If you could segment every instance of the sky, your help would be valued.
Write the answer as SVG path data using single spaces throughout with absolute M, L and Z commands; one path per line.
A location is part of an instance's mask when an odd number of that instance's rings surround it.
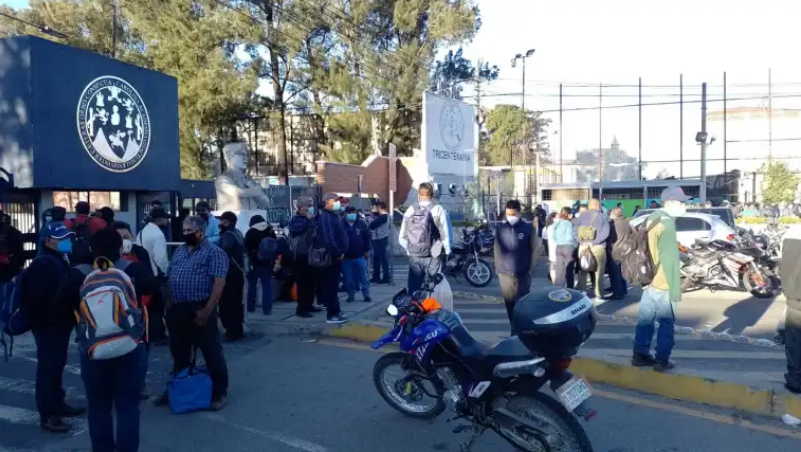
M 560 129 L 564 161 L 573 159 L 577 150 L 598 148 L 599 142 L 606 148 L 616 136 L 624 151 L 637 158 L 639 148 L 638 79 L 642 77 L 644 103 L 679 102 L 679 74 L 683 74 L 685 102 L 683 109 L 684 135 L 680 135 L 680 105 L 642 106 L 642 160 L 678 160 L 680 141 L 684 144 L 683 158 L 696 160 L 700 155 L 693 138 L 700 127 L 700 85 L 708 82 L 709 112 L 722 109 L 723 72 L 727 72 L 728 94 L 730 100 L 726 107 L 767 107 L 769 70 L 773 108 L 801 108 L 801 61 L 798 57 L 797 21 L 801 14 L 801 2 L 782 0 L 677 0 L 662 2 L 635 0 L 477 0 L 482 16 L 482 26 L 474 41 L 465 45 L 465 56 L 473 60 L 483 59 L 500 67 L 500 78 L 484 90 L 488 93 L 481 104 L 520 103 L 522 77 L 520 65 L 513 69 L 509 63 L 514 54 L 537 49 L 526 65 L 526 107 L 547 112 L 543 115 L 551 119 L 550 136 L 551 151 L 558 160 Z M 729 142 L 743 128 L 749 138 L 768 138 L 765 120 L 728 126 Z M 780 129 L 787 139 L 801 137 L 801 118 L 776 120 L 774 139 Z M 605 106 L 636 105 L 632 107 L 605 110 L 567 111 L 572 108 L 597 107 L 600 83 L 606 84 L 602 101 Z M 667 167 L 669 173 L 679 173 L 678 163 L 649 164 L 648 174 Z M 729 143 L 729 156 L 749 153 L 747 146 Z M 717 143 L 710 147 L 710 158 L 723 156 L 720 136 Z M 697 163 L 685 163 L 685 178 L 699 172 Z M 558 125 L 559 83 L 563 85 L 561 130 Z M 774 152 L 796 155 L 792 142 Z M 0 0 L 15 7 L 24 6 L 28 0 Z M 719 133 L 719 123 L 709 125 L 713 133 Z M 469 89 L 467 102 L 476 103 Z

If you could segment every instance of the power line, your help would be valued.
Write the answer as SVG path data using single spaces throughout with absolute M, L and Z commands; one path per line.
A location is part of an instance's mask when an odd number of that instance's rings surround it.
M 11 15 L 1 12 L 0 11 L 0 16 L 19 22 L 28 26 L 36 29 L 41 32 L 50 36 L 60 39 L 68 39 L 69 36 L 53 29 L 48 26 L 44 25 L 39 25 Z

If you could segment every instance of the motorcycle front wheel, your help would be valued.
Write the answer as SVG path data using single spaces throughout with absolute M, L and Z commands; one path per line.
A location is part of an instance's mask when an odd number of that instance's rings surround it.
M 755 297 L 767 299 L 775 297 L 778 293 L 780 289 L 777 279 L 771 275 L 767 274 L 760 270 L 751 267 L 745 270 L 742 275 L 742 281 L 743 287 Z
M 489 285 L 493 278 L 491 266 L 484 259 L 474 259 L 465 266 L 464 271 L 465 278 L 470 285 L 481 288 Z
M 543 439 L 528 433 L 524 424 L 511 429 L 502 426 L 499 433 L 520 451 L 531 452 L 557 451 L 564 452 L 593 452 L 593 447 L 585 431 L 576 417 L 569 412 L 558 401 L 543 393 L 538 391 L 523 395 L 516 395 L 510 398 L 506 405 L 506 409 L 513 413 L 523 417 L 537 425 L 537 429 L 547 433 L 548 444 L 542 444 Z
M 402 364 L 409 354 L 401 352 L 395 352 L 384 355 L 374 364 L 373 379 L 377 390 L 383 399 L 392 407 L 406 416 L 419 419 L 432 419 L 440 415 L 446 408 L 445 402 L 440 398 L 431 398 L 425 392 L 432 394 L 438 392 L 432 387 L 422 388 L 423 382 L 407 378 L 408 372 L 403 369 Z

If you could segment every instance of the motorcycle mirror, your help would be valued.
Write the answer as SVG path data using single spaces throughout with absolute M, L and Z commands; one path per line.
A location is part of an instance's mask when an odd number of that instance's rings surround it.
M 393 304 L 389 304 L 386 311 L 389 316 L 396 317 L 399 313 L 399 311 L 397 307 Z

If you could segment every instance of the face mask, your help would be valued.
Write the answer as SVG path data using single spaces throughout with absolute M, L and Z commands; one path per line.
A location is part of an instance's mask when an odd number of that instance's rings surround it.
M 507 221 L 508 221 L 510 225 L 514 225 L 518 222 L 520 218 L 515 216 L 507 216 Z
M 673 217 L 677 217 L 683 215 L 686 211 L 686 205 L 682 204 L 678 205 L 669 207 L 670 208 L 666 207 L 664 209 L 669 215 Z
M 52 217 L 45 217 L 44 220 L 45 223 L 48 223 L 52 221 Z
M 123 242 L 122 248 L 121 250 L 122 254 L 126 254 L 130 253 L 132 249 L 133 243 L 131 239 L 124 239 Z
M 184 242 L 188 245 L 192 246 L 197 245 L 199 241 L 197 236 L 195 235 L 196 233 L 192 232 L 194 233 L 184 234 L 183 236 Z
M 56 249 L 59 253 L 66 254 L 71 253 L 72 249 L 72 242 L 69 240 L 62 240 L 58 242 L 57 241 L 57 245 Z
M 315 208 L 313 207 L 309 207 L 307 210 L 307 215 L 310 216 L 314 216 L 315 214 Z
M 335 201 L 333 204 L 333 209 L 334 211 L 338 211 L 341 210 L 341 204 L 339 201 Z
M 349 214 L 347 214 L 346 217 L 347 221 L 352 222 L 353 222 L 356 220 L 357 216 L 357 214 L 351 213 Z

